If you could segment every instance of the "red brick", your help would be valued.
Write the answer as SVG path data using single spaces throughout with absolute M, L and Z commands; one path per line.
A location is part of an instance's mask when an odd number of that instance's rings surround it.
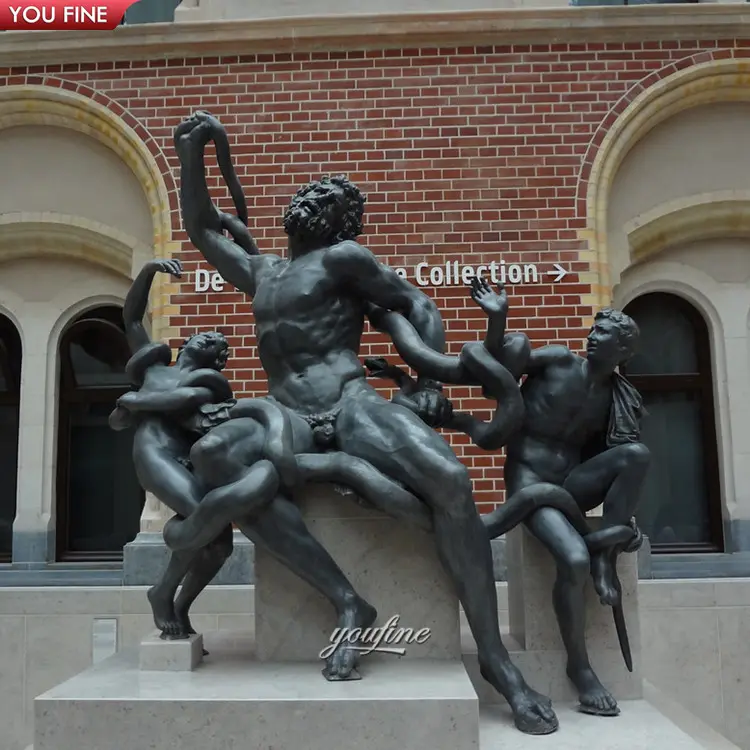
M 537 346 L 554 339 L 580 350 L 586 331 L 582 324 L 594 312 L 580 300 L 592 290 L 575 278 L 586 266 L 574 261 L 581 245 L 576 232 L 586 224 L 587 177 L 603 136 L 632 98 L 668 74 L 708 60 L 749 54 L 750 40 L 601 43 L 268 54 L 237 57 L 18 67 L 0 70 L 0 85 L 23 85 L 28 75 L 45 77 L 44 84 L 80 91 L 119 114 L 144 139 L 165 175 L 175 238 L 189 275 L 171 302 L 181 308 L 168 322 L 180 331 L 172 345 L 198 329 L 216 327 L 229 335 L 233 353 L 228 370 L 238 395 L 262 395 L 267 382 L 257 357 L 251 305 L 229 284 L 222 293 L 196 294 L 189 285 L 194 269 L 208 267 L 186 238 L 177 209 L 177 163 L 171 133 L 181 119 L 199 106 L 209 108 L 225 122 L 250 209 L 251 228 L 262 250 L 279 252 L 285 247 L 280 215 L 295 189 L 325 171 L 349 173 L 369 193 L 364 242 L 390 265 L 413 265 L 426 258 L 436 266 L 452 260 L 478 265 L 484 262 L 565 264 L 572 273 L 562 284 L 509 285 L 512 325 L 525 328 Z M 485 320 L 460 286 L 429 289 L 444 314 L 450 353 L 457 353 L 464 341 L 481 339 Z M 503 497 L 502 456 L 477 450 L 464 435 L 445 435 L 470 469 L 481 509 L 490 510 Z M 457 386 L 446 391 L 461 407 L 479 409 L 487 417 L 492 407 L 476 390 Z M 364 334 L 362 352 L 399 361 L 385 337 L 368 329 Z M 209 183 L 222 210 L 233 210 L 213 155 L 208 155 Z M 385 398 L 393 391 L 378 382 Z

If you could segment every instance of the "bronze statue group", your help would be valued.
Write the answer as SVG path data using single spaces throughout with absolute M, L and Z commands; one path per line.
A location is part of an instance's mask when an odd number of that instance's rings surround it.
M 611 308 L 598 312 L 588 338 L 585 358 L 557 344 L 533 349 L 524 333 L 506 331 L 508 301 L 504 290 L 476 277 L 467 292 L 488 317 L 484 342 L 466 342 L 458 356 L 447 356 L 443 321 L 432 299 L 391 270 L 355 240 L 361 235 L 365 197 L 346 177 L 326 177 L 297 191 L 283 217 L 289 246 L 285 258 L 260 253 L 248 228 L 248 209 L 231 160 L 225 128 L 207 112 L 197 112 L 178 126 L 174 143 L 181 162 L 181 214 L 191 242 L 227 281 L 252 298 L 259 357 L 269 380 L 267 397 L 236 400 L 223 373 L 230 349 L 222 333 L 198 333 L 186 340 L 173 364 L 169 346 L 150 340 L 142 323 L 154 274 L 182 275 L 179 260 L 151 260 L 134 280 L 123 311 L 132 356 L 127 369 L 134 389 L 121 398 L 109 421 L 114 429 L 135 428 L 133 456 L 140 483 L 176 514 L 163 529 L 172 556 L 162 579 L 148 592 L 156 624 L 166 638 L 184 638 L 192 634 L 189 607 L 232 552 L 232 524 L 327 597 L 338 615 L 337 627 L 370 627 L 378 616 L 309 531 L 293 499 L 309 482 L 327 482 L 349 488 L 364 501 L 435 539 L 440 558 L 457 591 L 475 639 L 482 676 L 507 699 L 519 730 L 537 735 L 552 732 L 559 726 L 550 701 L 530 688 L 511 661 L 500 636 L 490 540 L 522 524 L 547 547 L 558 566 L 552 597 L 568 656 L 567 674 L 578 691 L 581 711 L 616 716 L 619 706 L 591 669 L 586 647 L 584 588 L 590 575 L 602 603 L 613 608 L 626 664 L 632 669 L 622 613 L 617 556 L 638 549 L 643 539 L 633 519 L 650 455 L 638 436 L 643 409 L 639 394 L 616 370 L 636 351 L 638 328 L 628 316 Z M 461 431 L 484 451 L 507 450 L 504 471 L 508 499 L 489 515 L 478 515 L 468 472 L 436 428 Z M 479 387 L 497 406 L 489 422 L 456 410 L 442 391 L 443 384 Z M 381 359 L 359 360 L 365 320 L 388 335 L 415 377 Z M 211 199 L 206 180 L 205 147 L 214 143 L 220 168 L 234 201 L 237 216 L 219 211 Z M 328 657 L 324 674 L 333 681 L 356 676 L 357 651 L 344 642 Z M 383 399 L 367 379 L 394 381 L 399 388 L 393 400 Z M 592 532 L 585 513 L 602 505 L 603 527 Z

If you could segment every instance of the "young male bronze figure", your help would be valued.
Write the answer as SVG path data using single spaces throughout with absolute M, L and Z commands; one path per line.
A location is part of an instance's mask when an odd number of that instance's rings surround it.
M 616 563 L 618 554 L 637 550 L 643 539 L 633 520 L 649 461 L 649 451 L 640 440 L 639 421 L 645 412 L 640 395 L 615 369 L 634 354 L 639 332 L 635 322 L 622 312 L 606 308 L 597 314 L 587 340 L 587 358 L 580 357 L 564 346 L 554 345 L 532 350 L 524 333 L 505 334 L 506 295 L 502 287 L 496 295 L 484 279 L 473 280 L 471 296 L 489 314 L 490 322 L 485 343 L 466 344 L 457 359 L 430 351 L 400 315 L 381 312 L 379 325 L 390 334 L 401 357 L 422 375 L 457 384 L 483 386 L 485 394 L 499 401 L 493 420 L 483 424 L 470 415 L 459 415 L 447 408 L 442 426 L 467 433 L 480 448 L 496 449 L 506 444 L 505 480 L 508 500 L 492 513 L 482 517 L 490 537 L 495 539 L 521 522 L 551 551 L 559 569 L 552 596 L 568 658 L 567 673 L 578 691 L 581 711 L 603 715 L 619 714 L 616 701 L 602 685 L 590 666 L 585 640 L 585 610 L 584 587 L 590 573 L 601 603 L 612 606 L 627 667 L 632 669 L 621 605 Z M 469 365 L 478 348 L 493 356 L 516 381 L 526 374 L 520 393 L 523 405 L 521 416 L 507 386 L 498 391 L 499 380 Z M 381 361 L 368 363 L 375 376 L 387 376 L 398 381 L 407 399 L 411 387 L 397 371 Z M 591 532 L 584 514 L 603 503 L 602 530 Z
M 488 536 L 475 507 L 469 474 L 445 441 L 411 410 L 385 400 L 369 385 L 358 355 L 366 316 L 372 305 L 401 312 L 432 350 L 444 350 L 443 323 L 434 302 L 379 261 L 354 239 L 361 234 L 364 197 L 346 178 L 324 179 L 298 191 L 283 217 L 288 240 L 288 259 L 258 252 L 248 234 L 241 244 L 226 237 L 227 221 L 212 203 L 206 184 L 204 154 L 208 141 L 227 142 L 220 123 L 206 113 L 198 113 L 177 128 L 176 141 L 181 163 L 183 221 L 192 242 L 226 280 L 253 298 L 258 352 L 268 378 L 270 396 L 292 412 L 298 438 L 320 452 L 335 449 L 365 461 L 418 496 L 430 509 L 440 560 L 454 582 L 476 641 L 482 675 L 509 701 L 519 730 L 534 733 L 554 732 L 558 723 L 548 699 L 531 690 L 510 660 L 499 633 L 492 559 Z M 330 587 L 325 561 L 317 561 L 295 543 L 284 518 L 256 536 L 291 569 L 297 571 L 325 593 Z M 233 431 L 232 420 L 212 430 L 191 452 L 193 463 L 225 468 Z M 441 394 L 421 383 L 413 398 L 420 412 L 440 420 Z M 366 610 L 361 616 L 362 600 L 348 602 L 348 615 L 355 623 L 372 615 Z M 224 163 L 224 175 L 232 174 Z
M 147 263 L 138 274 L 126 297 L 123 313 L 126 335 L 132 354 L 126 368 L 134 388 L 119 399 L 110 419 L 110 425 L 117 431 L 134 425 L 133 457 L 136 474 L 142 487 L 153 494 L 176 513 L 187 516 L 196 508 L 204 493 L 189 468 L 188 458 L 191 446 L 213 424 L 228 417 L 228 410 L 234 403 L 230 384 L 221 371 L 226 364 L 229 348 L 225 337 L 217 332 L 200 333 L 186 340 L 173 367 L 171 349 L 167 344 L 152 341 L 143 324 L 152 282 L 156 273 L 167 273 L 179 278 L 182 270 L 179 260 L 157 260 Z M 161 580 L 147 592 L 155 623 L 164 638 L 186 638 L 194 631 L 189 620 L 189 610 L 196 597 L 216 575 L 232 551 L 232 531 L 226 524 L 206 546 L 191 552 L 173 552 Z M 176 599 L 177 589 L 182 582 L 182 589 Z
M 633 519 L 649 464 L 649 450 L 640 440 L 639 421 L 644 414 L 641 396 L 615 369 L 634 355 L 639 333 L 636 323 L 621 311 L 606 309 L 598 312 L 587 339 L 587 357 L 579 356 L 563 346 L 555 345 L 532 350 L 526 362 L 515 363 L 514 370 L 528 375 L 521 388 L 526 412 L 522 427 L 507 443 L 504 475 L 509 500 L 519 492 L 547 494 L 549 485 L 565 490 L 585 513 L 603 504 L 602 529 L 625 529 L 625 539 L 593 550 L 575 526 L 558 508 L 541 507 L 526 519 L 527 528 L 549 549 L 557 564 L 557 578 L 553 591 L 553 601 L 568 659 L 567 674 L 578 691 L 581 710 L 605 716 L 620 713 L 614 698 L 602 685 L 590 665 L 585 639 L 585 607 L 584 588 L 589 574 L 602 603 L 613 607 L 617 618 L 621 617 L 619 583 L 616 571 L 616 555 L 621 551 L 634 551 L 643 541 Z M 504 532 L 499 523 L 500 512 L 483 517 L 491 538 Z

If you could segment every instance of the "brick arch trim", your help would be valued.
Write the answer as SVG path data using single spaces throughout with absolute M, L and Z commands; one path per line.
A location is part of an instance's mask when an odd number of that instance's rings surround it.
M 578 216 L 586 216 L 586 226 L 581 234 L 591 252 L 593 276 L 599 280 L 594 290 L 599 306 L 610 304 L 613 283 L 609 270 L 607 240 L 607 215 L 609 195 L 618 169 L 631 149 L 654 127 L 685 110 L 713 102 L 750 101 L 750 62 L 744 49 L 714 49 L 686 57 L 649 74 L 631 87 L 602 120 L 589 145 L 579 173 L 577 200 Z
M 115 153 L 131 170 L 143 189 L 151 214 L 154 232 L 151 255 L 158 257 L 168 257 L 179 250 L 179 243 L 173 240 L 174 221 L 177 203 L 177 193 L 174 178 L 164 155 L 153 138 L 139 122 L 117 102 L 83 85 L 56 78 L 27 76 L 25 82 L 0 88 L 0 129 L 28 125 L 41 125 L 71 129 L 95 139 Z M 154 336 L 169 335 L 165 312 L 172 286 L 159 275 L 155 281 L 152 293 Z

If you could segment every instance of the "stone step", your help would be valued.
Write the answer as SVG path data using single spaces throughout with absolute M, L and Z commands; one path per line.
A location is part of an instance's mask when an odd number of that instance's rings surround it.
M 580 750 L 587 748 L 607 750 L 740 750 L 716 733 L 701 731 L 692 732 L 680 726 L 648 701 L 642 699 L 621 702 L 621 714 L 618 718 L 595 717 L 578 712 L 572 705 L 555 705 L 561 728 L 554 734 L 540 737 L 520 734 L 511 724 L 509 708 L 503 706 L 484 706 L 480 711 L 480 750 Z
M 75 586 L 98 587 L 118 587 L 122 585 L 123 576 L 121 566 L 114 566 L 110 569 L 87 567 L 76 567 L 63 564 L 55 564 L 38 568 L 16 567 L 3 568 L 0 572 L 0 587 Z
M 204 750 L 208 747 L 279 747 L 288 750 L 325 750 L 356 747 L 365 750 L 575 750 L 586 747 L 602 750 L 740 750 L 735 746 L 651 688 L 642 700 L 621 700 L 622 715 L 617 719 L 601 718 L 578 713 L 570 702 L 555 703 L 561 729 L 545 738 L 523 735 L 514 728 L 508 707 L 503 703 L 481 706 L 464 669 L 456 662 L 394 660 L 364 663 L 361 680 L 344 684 L 324 681 L 318 663 L 259 663 L 247 656 L 249 643 L 241 638 L 207 633 L 211 656 L 193 673 L 140 671 L 137 649 L 123 651 L 37 698 L 35 705 L 35 742 L 25 750 L 140 750 L 147 746 L 155 750 Z M 244 736 L 247 743 L 236 744 Z
M 139 671 L 137 650 L 125 650 L 36 698 L 34 747 L 38 750 L 161 750 L 203 750 L 222 747 L 279 748 L 286 750 L 342 750 L 355 747 L 370 750 L 477 750 L 479 746 L 478 699 L 460 661 L 394 660 L 364 663 L 360 682 L 327 682 L 321 675 L 321 662 L 295 663 L 255 662 L 237 650 L 212 647 L 210 639 L 206 642 L 210 653 L 199 668 L 191 673 Z

